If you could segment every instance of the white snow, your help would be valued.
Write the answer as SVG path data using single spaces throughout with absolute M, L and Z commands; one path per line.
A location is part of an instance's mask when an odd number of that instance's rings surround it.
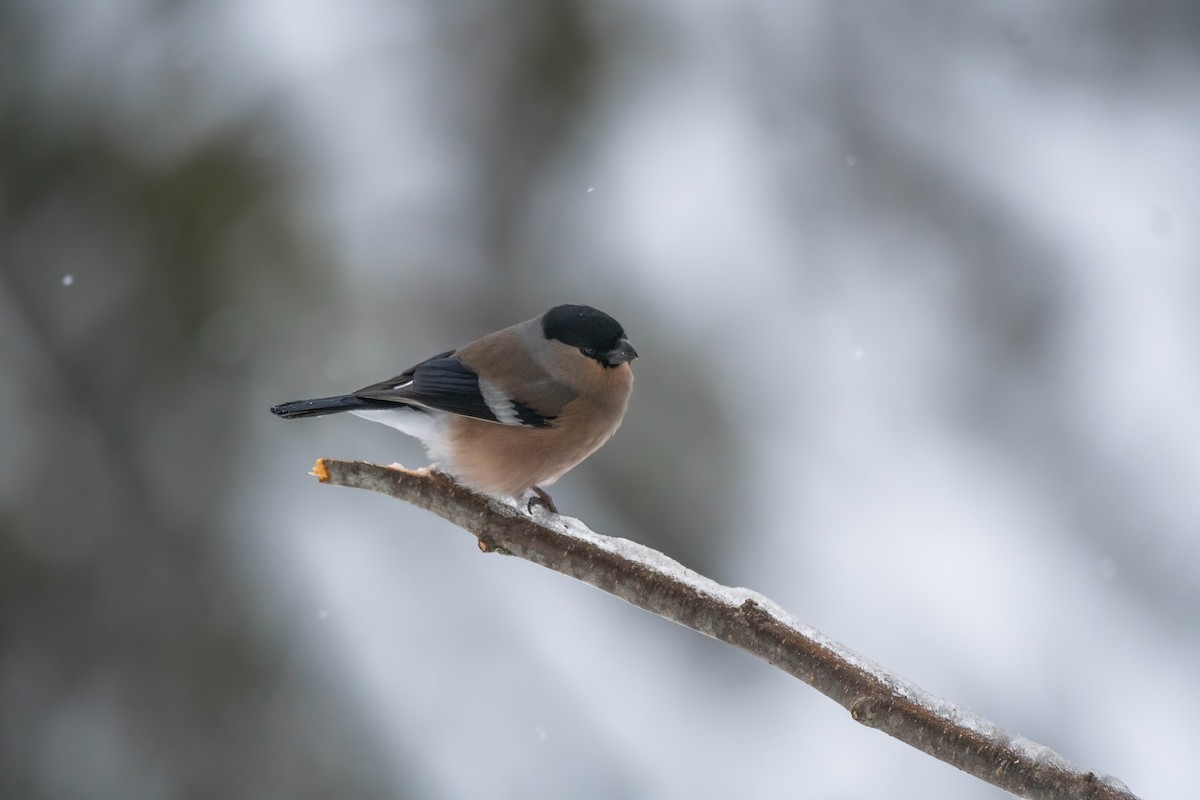
M 834 654 L 844 662 L 869 674 L 896 695 L 916 703 L 951 724 L 979 734 L 1002 746 L 1010 747 L 1022 760 L 1081 775 L 1088 771 L 1076 766 L 1048 747 L 1021 736 L 1011 734 L 989 720 L 940 697 L 930 694 L 906 679 L 887 670 L 801 621 L 768 597 L 750 589 L 725 586 L 692 570 L 661 552 L 627 539 L 598 534 L 576 518 L 551 514 L 543 509 L 536 514 L 537 522 L 562 534 L 650 569 L 668 580 L 682 584 L 732 609 L 752 601 L 772 617 L 816 645 Z M 1116 786 L 1124 788 L 1117 779 L 1101 777 Z M 510 508 L 516 504 L 505 501 Z

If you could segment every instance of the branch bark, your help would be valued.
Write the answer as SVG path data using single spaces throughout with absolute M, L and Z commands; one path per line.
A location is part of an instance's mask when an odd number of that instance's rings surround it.
M 854 720 L 881 731 L 985 781 L 1021 797 L 1040 799 L 1136 800 L 1136 796 L 1119 780 L 1077 767 L 1047 747 L 1005 731 L 992 722 L 927 693 L 804 624 L 764 596 L 748 590 L 723 586 L 686 568 L 661 553 L 629 541 L 597 534 L 575 519 L 554 514 L 536 506 L 532 517 L 520 506 L 473 493 L 440 473 L 321 458 L 312 472 L 321 482 L 379 492 L 428 510 L 476 535 L 480 550 L 517 556 L 595 586 L 643 609 L 750 652 L 807 683 L 847 709 Z

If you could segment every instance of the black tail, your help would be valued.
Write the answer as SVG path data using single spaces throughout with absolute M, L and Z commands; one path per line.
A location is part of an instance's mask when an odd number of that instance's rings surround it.
M 284 419 L 300 418 L 324 415 L 348 411 L 376 408 L 395 408 L 396 404 L 387 402 L 360 398 L 353 395 L 340 396 L 294 401 L 281 404 L 271 408 L 272 413 Z

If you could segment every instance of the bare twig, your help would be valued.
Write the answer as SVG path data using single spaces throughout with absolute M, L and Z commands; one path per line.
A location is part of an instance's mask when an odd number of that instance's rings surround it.
M 1077 768 L 1050 749 L 1001 728 L 890 673 L 801 622 L 768 599 L 748 590 L 723 586 L 642 545 L 594 533 L 574 519 L 537 509 L 532 518 L 521 507 L 475 494 L 437 472 L 413 471 L 358 462 L 319 459 L 313 472 L 322 482 L 377 491 L 427 509 L 474 534 L 482 551 L 511 554 L 588 583 L 645 610 L 741 648 L 792 674 L 846 708 L 856 721 L 886 733 L 991 784 L 1025 798 L 1136 800 L 1135 795 L 1117 779 Z

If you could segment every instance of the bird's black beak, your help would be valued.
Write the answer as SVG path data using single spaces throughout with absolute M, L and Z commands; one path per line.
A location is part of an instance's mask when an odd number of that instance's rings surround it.
M 604 363 L 610 367 L 615 367 L 638 358 L 638 354 L 631 344 L 626 339 L 622 338 L 617 343 L 616 347 L 603 354 Z

